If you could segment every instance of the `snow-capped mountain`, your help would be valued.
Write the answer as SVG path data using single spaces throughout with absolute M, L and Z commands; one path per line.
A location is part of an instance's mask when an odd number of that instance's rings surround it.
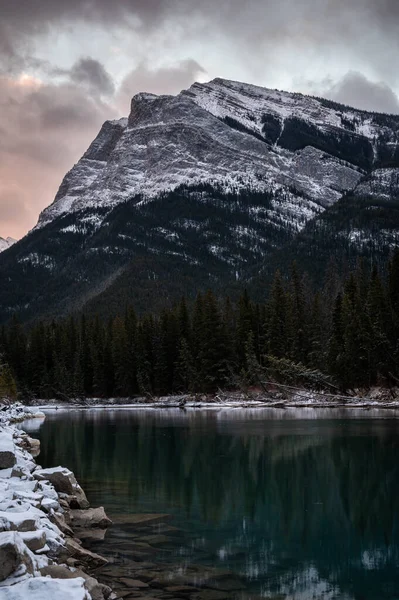
M 0 237 L 0 253 L 9 248 L 14 244 L 18 241 L 11 237 L 4 238 Z
M 273 254 L 293 244 L 297 236 L 342 202 L 342 197 L 373 197 L 379 200 L 396 199 L 399 168 L 399 117 L 365 112 L 320 99 L 219 79 L 195 85 L 175 96 L 158 96 L 142 93 L 133 98 L 129 117 L 115 121 L 107 121 L 80 161 L 67 173 L 53 203 L 43 211 L 34 230 L 0 261 L 0 274 L 7 283 L 0 295 L 0 311 L 6 316 L 16 308 L 29 315 L 41 310 L 38 306 L 57 312 L 80 307 L 104 295 L 117 305 L 126 300 L 115 301 L 122 289 L 134 296 L 142 309 L 168 301 L 178 293 L 191 292 L 199 287 L 220 285 L 244 279 Z M 17 299 L 15 282 L 23 279 L 25 283 Z M 175 277 L 173 285 L 167 281 L 172 273 Z M 147 302 L 155 287 L 159 292 Z

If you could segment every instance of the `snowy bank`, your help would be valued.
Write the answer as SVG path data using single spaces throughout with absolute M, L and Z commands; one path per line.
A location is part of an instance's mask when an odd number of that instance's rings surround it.
M 252 390 L 247 393 L 236 391 L 225 392 L 221 391 L 216 394 L 186 394 L 155 397 L 113 398 L 81 398 L 68 401 L 50 400 L 36 400 L 37 408 L 45 410 L 54 409 L 100 409 L 104 408 L 121 409 L 131 408 L 156 409 L 174 408 L 195 409 L 207 409 L 272 408 L 298 408 L 303 407 L 326 408 L 374 408 L 399 409 L 399 388 L 391 388 L 375 387 L 368 390 L 357 390 L 350 396 L 346 396 L 308 389 L 302 389 L 284 385 L 275 384 L 268 391 Z
M 104 529 L 111 523 L 103 509 L 90 509 L 86 496 L 72 472 L 64 468 L 43 469 L 35 463 L 33 456 L 38 454 L 40 444 L 15 426 L 15 422 L 28 418 L 46 418 L 38 410 L 17 405 L 2 407 L 0 411 L 0 600 L 17 600 L 21 599 L 44 600 L 52 598 L 59 600 L 111 600 L 116 597 L 109 588 L 86 573 L 107 563 L 106 559 L 83 548 L 74 531 L 74 521 L 85 528 L 100 527 Z

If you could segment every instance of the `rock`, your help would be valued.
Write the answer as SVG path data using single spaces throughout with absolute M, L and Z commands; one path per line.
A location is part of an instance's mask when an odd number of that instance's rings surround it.
M 96 579 L 78 570 L 76 571 L 77 575 L 83 577 L 85 581 L 85 586 L 90 594 L 92 600 L 104 600 L 112 594 L 112 590 L 107 586 L 98 582 Z
M 182 596 L 186 596 L 196 592 L 199 592 L 199 589 L 192 586 L 187 586 L 181 585 L 183 586 L 170 586 L 165 588 L 165 590 L 173 595 L 178 597 Z
M 229 598 L 231 598 L 230 597 L 229 593 L 223 591 L 215 590 L 207 589 L 209 590 L 203 590 L 197 594 L 196 593 L 193 597 L 194 600 L 225 600 Z
M 0 511 L 0 519 L 3 519 L 9 522 L 10 526 L 10 530 L 14 531 L 25 532 L 34 531 L 40 528 L 40 522 L 37 516 L 30 511 L 10 512 L 12 511 Z
M 20 535 L 15 532 L 4 532 L 0 534 L 0 581 L 3 581 L 13 573 L 17 572 L 21 575 L 28 573 L 32 574 L 34 570 L 33 564 L 26 547 Z
M 34 439 L 29 436 L 25 436 L 22 444 L 24 448 L 28 450 L 30 454 L 34 457 L 38 456 L 40 453 L 40 441 L 36 439 Z
M 180 528 L 163 523 L 155 523 L 150 525 L 150 526 L 154 531 L 154 533 L 159 534 L 168 534 L 168 533 L 176 535 L 178 534 L 182 534 L 182 530 Z
M 77 541 L 71 538 L 67 538 L 65 541 L 65 546 L 67 555 L 72 558 L 76 559 L 83 564 L 91 568 L 95 568 L 109 564 L 107 559 L 84 548 L 77 543 Z
M 72 571 L 65 567 L 57 565 L 53 565 L 42 568 L 40 571 L 43 576 L 49 576 L 58 579 L 64 579 L 83 578 L 85 582 L 85 587 L 90 594 L 92 600 L 105 600 L 111 595 L 112 591 L 108 586 L 100 583 L 94 578 L 78 569 L 74 571 Z
M 161 573 L 161 577 L 159 577 L 151 581 L 151 586 L 156 588 L 160 588 L 162 589 L 171 586 L 171 584 L 178 578 L 164 577 L 163 577 Z
M 46 544 L 46 535 L 45 531 L 41 530 L 30 532 L 25 532 L 20 534 L 24 542 L 29 549 L 33 552 L 43 549 Z
M 146 570 L 140 570 L 139 574 L 140 580 L 141 580 L 147 583 L 151 581 L 159 576 L 159 572 Z
M 119 581 L 128 587 L 132 587 L 142 589 L 149 588 L 148 584 L 136 579 L 128 578 L 124 577 L 119 579 Z
M 237 578 L 233 578 L 229 579 L 225 579 L 219 580 L 212 582 L 207 582 L 206 587 L 227 592 L 240 590 L 245 589 L 245 585 Z
M 14 444 L 12 435 L 5 431 L 1 431 L 0 436 L 0 469 L 6 469 L 14 467 L 16 463 L 16 449 Z
M 154 546 L 167 543 L 171 540 L 166 536 L 162 534 L 157 534 L 159 535 L 150 535 L 141 537 L 136 540 L 138 542 L 144 542 L 146 543 Z
M 40 508 L 44 510 L 45 512 L 50 513 L 55 510 L 58 510 L 60 507 L 58 501 L 54 500 L 55 499 L 44 497 L 40 504 Z
M 63 493 L 74 497 L 79 508 L 88 508 L 89 506 L 85 493 L 78 483 L 72 471 L 68 469 L 60 467 L 54 467 L 56 468 L 42 469 L 37 469 L 33 474 L 36 479 L 41 480 L 47 480 L 51 482 L 57 492 Z
M 97 528 L 104 529 L 111 525 L 112 521 L 108 518 L 103 507 L 94 508 L 83 510 L 71 510 L 70 512 L 71 524 L 73 528 L 77 527 L 86 529 L 89 528 Z
M 0 532 L 6 531 L 10 531 L 11 529 L 11 525 L 9 521 L 6 517 L 2 516 L 4 517 L 0 517 Z
M 59 501 L 60 507 L 66 510 L 68 510 L 70 508 L 68 503 L 66 499 L 61 497 L 59 497 Z
M 70 570 L 64 566 L 56 565 L 50 565 L 44 567 L 40 569 L 41 576 L 50 576 L 51 578 L 62 579 L 67 579 L 74 578 L 74 572 Z
M 100 529 L 96 528 L 92 529 L 85 529 L 75 528 L 75 536 L 79 539 L 83 541 L 87 541 L 93 543 L 98 543 L 104 541 L 107 529 Z
M 89 502 L 84 498 L 78 495 L 61 494 L 60 500 L 60 505 L 67 509 L 85 509 L 89 508 Z M 61 504 L 62 500 L 64 500 L 64 504 Z
M 114 523 L 118 524 L 139 525 L 143 525 L 159 523 L 166 520 L 171 518 L 171 514 L 127 514 L 125 515 L 119 515 L 114 519 Z
M 21 466 L 17 464 L 13 467 L 11 474 L 11 477 L 16 477 L 20 478 L 26 475 L 27 473 L 27 471 Z

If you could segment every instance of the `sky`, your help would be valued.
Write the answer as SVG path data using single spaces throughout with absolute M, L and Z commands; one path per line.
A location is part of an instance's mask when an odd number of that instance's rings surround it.
M 267 87 L 320 95 L 361 108 L 399 114 L 399 71 L 396 66 L 399 53 L 399 0 L 228 0 L 36 0 L 0 0 L 0 236 L 20 238 L 36 224 L 40 211 L 52 202 L 63 177 L 84 152 L 105 120 L 128 115 L 131 97 L 140 91 L 174 94 L 198 81 L 204 82 L 217 77 L 248 82 Z

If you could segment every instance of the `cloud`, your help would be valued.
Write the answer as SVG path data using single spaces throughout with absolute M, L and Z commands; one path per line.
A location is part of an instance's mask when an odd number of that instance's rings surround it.
M 369 80 L 362 74 L 358 72 L 350 71 L 339 81 L 330 87 L 323 90 L 322 94 L 326 97 L 344 104 L 370 111 L 381 112 L 395 114 L 399 114 L 399 98 L 389 86 L 382 82 L 373 82 Z
M 100 62 L 94 59 L 89 57 L 85 58 L 82 58 L 74 64 L 70 72 L 70 77 L 73 82 L 86 86 L 106 96 L 112 96 L 115 91 L 114 83 L 111 77 Z
M 123 112 L 129 110 L 130 103 L 132 96 L 143 91 L 156 94 L 169 94 L 173 95 L 188 87 L 206 73 L 199 63 L 192 59 L 188 59 L 167 67 L 163 67 L 156 69 L 152 69 L 144 62 L 140 63 L 136 68 L 126 75 L 121 84 L 117 96 L 117 103 Z
M 105 101 L 102 97 L 110 94 L 114 88 L 114 83 L 100 62 L 89 58 L 82 58 L 69 70 L 53 70 L 61 80 L 57 83 L 45 82 L 29 75 L 0 77 L 0 235 L 19 237 L 36 224 L 38 213 L 52 202 L 64 175 L 81 156 L 97 133 L 105 120 L 128 114 L 131 98 L 136 92 L 145 90 L 157 93 L 176 93 L 188 86 L 205 70 L 195 61 L 189 59 L 168 67 L 153 69 L 142 63 L 124 78 L 116 96 Z
M 0 218 L 5 222 L 6 216 L 5 201 L 19 207 L 20 218 L 11 223 L 13 228 L 0 231 L 0 235 L 19 235 L 35 223 L 39 210 L 51 202 L 63 175 L 82 154 L 106 118 L 112 118 L 117 111 L 127 114 L 131 96 L 140 91 L 174 94 L 205 75 L 204 67 L 212 77 L 229 77 L 266 85 L 292 89 L 297 72 L 305 79 L 319 80 L 313 85 L 318 92 L 342 102 L 373 110 L 399 112 L 397 98 L 393 90 L 399 83 L 399 76 L 390 59 L 399 52 L 397 25 L 399 21 L 399 2 L 395 0 L 224 0 L 81 0 L 38 0 L 20 1 L 0 0 Z M 42 78 L 42 82 L 19 78 L 22 72 Z M 331 72 L 332 82 L 321 84 L 319 79 Z M 90 31 L 89 39 L 78 38 L 82 31 Z M 83 56 L 75 62 L 80 42 Z M 115 80 L 122 83 L 116 90 Z
M 298 51 L 307 46 L 324 51 L 331 44 L 338 49 L 343 45 L 362 54 L 367 44 L 369 48 L 368 61 L 387 61 L 383 49 L 388 38 L 393 47 L 398 47 L 397 28 L 399 17 L 399 3 L 395 0 L 295 0 L 224 0 L 216 3 L 212 0 L 115 0 L 31 0 L 24 2 L 0 0 L 2 52 L 9 55 L 22 52 L 31 39 L 73 23 L 82 22 L 108 29 L 114 27 L 146 33 L 157 30 L 165 24 L 169 24 L 169 36 L 181 35 L 194 23 L 200 35 L 205 31 L 211 32 L 214 39 L 221 36 L 228 37 L 233 48 L 238 44 L 243 44 L 243 50 L 258 50 L 258 57 L 254 53 L 253 60 L 263 61 L 262 49 L 266 46 L 272 48 L 279 44 L 297 46 Z M 177 24 L 183 24 L 182 28 L 178 29 Z
M 85 150 L 105 120 L 117 116 L 116 111 L 112 105 L 105 103 L 95 94 L 89 95 L 85 88 L 71 82 L 58 84 L 44 83 L 32 77 L 22 77 L 15 79 L 3 76 L 0 81 L 0 235 L 19 237 L 37 223 L 37 216 L 41 210 L 52 202 L 63 177 Z

